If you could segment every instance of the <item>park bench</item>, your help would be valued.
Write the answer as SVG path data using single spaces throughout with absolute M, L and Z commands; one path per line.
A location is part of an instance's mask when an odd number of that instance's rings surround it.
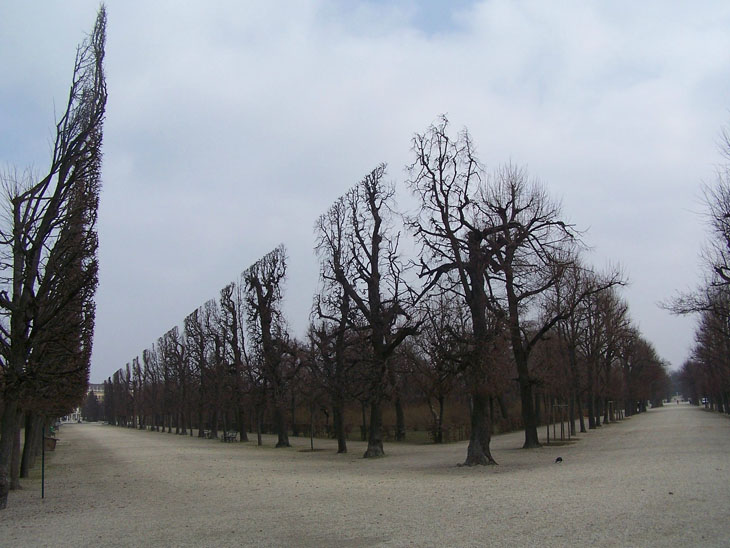
M 228 431 L 223 433 L 223 441 L 226 442 L 233 442 L 237 440 L 237 432 L 233 431 Z

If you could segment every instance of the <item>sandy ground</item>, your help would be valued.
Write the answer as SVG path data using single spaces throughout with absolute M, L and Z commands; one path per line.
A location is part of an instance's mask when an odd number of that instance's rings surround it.
M 470 468 L 455 466 L 465 457 L 466 443 L 443 445 L 387 444 L 385 459 L 361 460 L 364 444 L 351 442 L 349 455 L 337 455 L 332 441 L 314 441 L 321 451 L 307 452 L 309 440 L 293 438 L 294 448 L 274 449 L 272 437 L 264 447 L 117 428 L 93 424 L 63 426 L 60 441 L 47 466 L 46 499 L 40 500 L 40 479 L 26 479 L 23 491 L 11 493 L 8 509 L 0 513 L 0 546 L 333 546 L 730 546 L 730 419 L 686 405 L 670 405 L 582 435 L 575 444 L 522 451 L 522 433 L 494 437 L 492 447 L 499 466 Z

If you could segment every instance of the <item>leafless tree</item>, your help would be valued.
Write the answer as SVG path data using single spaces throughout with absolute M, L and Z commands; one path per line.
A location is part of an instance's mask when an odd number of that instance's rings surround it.
M 174 424 L 176 434 L 186 435 L 190 420 L 188 401 L 190 393 L 190 381 L 189 364 L 186 345 L 178 327 L 176 325 L 162 336 L 158 345 L 158 350 L 166 372 L 171 399 L 170 404 L 170 421 L 168 432 Z
M 730 348 L 730 332 L 724 327 L 730 323 L 730 301 L 728 294 L 730 287 L 730 162 L 718 167 L 715 184 L 702 186 L 709 237 L 704 246 L 702 255 L 705 271 L 705 278 L 699 288 L 694 291 L 682 294 L 661 305 L 665 308 L 679 315 L 698 314 L 700 318 L 696 333 L 696 340 L 693 356 L 682 368 L 682 383 L 696 397 L 706 397 L 711 404 L 730 411 L 730 385 L 727 381 L 727 366 L 718 349 L 725 347 Z M 726 126 L 721 133 L 720 152 L 730 161 L 730 132 Z
M 248 360 L 245 347 L 245 294 L 241 283 L 230 283 L 221 290 L 220 295 L 221 320 L 225 341 L 226 361 L 228 365 L 228 375 L 233 391 L 232 401 L 236 416 L 237 425 L 241 442 L 248 441 L 246 429 L 244 394 L 248 391 L 245 382 L 245 371 L 248 366 Z
M 583 392 L 582 383 L 582 369 L 580 365 L 579 345 L 584 336 L 585 324 L 585 309 L 577 299 L 579 295 L 585 292 L 586 286 L 590 286 L 593 282 L 593 273 L 584 268 L 579 262 L 575 261 L 566 271 L 560 282 L 553 287 L 551 297 L 545 301 L 544 305 L 550 309 L 547 314 L 552 314 L 554 309 L 560 309 L 567 305 L 574 311 L 555 325 L 555 331 L 560 344 L 559 348 L 567 367 L 570 388 L 569 418 L 571 433 L 576 435 L 575 416 L 579 417 L 580 432 L 586 432 L 586 428 L 581 401 Z
M 296 368 L 288 368 L 284 358 L 288 350 L 286 329 L 281 310 L 282 288 L 286 273 L 286 252 L 284 246 L 280 245 L 251 266 L 243 274 L 247 296 L 246 301 L 248 327 L 252 343 L 257 346 L 260 352 L 263 374 L 271 390 L 274 409 L 274 420 L 278 436 L 276 447 L 290 447 L 286 417 L 286 391 L 288 382 L 293 378 Z
M 148 412 L 152 417 L 152 426 L 155 431 L 159 431 L 164 428 L 163 415 L 164 417 L 164 386 L 162 380 L 162 374 L 155 345 L 152 345 L 152 347 L 144 350 L 142 356 L 143 369 L 147 384 L 147 399 L 150 403 Z M 111 423 L 113 422 L 110 413 L 110 409 L 107 405 L 107 396 L 105 395 L 104 400 L 106 419 Z
M 710 237 L 704 252 L 704 259 L 712 275 L 711 284 L 716 285 L 730 286 L 730 165 L 726 165 L 719 168 L 714 185 L 704 185 L 703 190 L 704 200 L 706 207 L 706 215 L 710 232 Z M 725 152 L 730 154 L 730 147 Z
M 520 386 L 526 448 L 539 446 L 533 395 L 534 382 L 528 365 L 530 355 L 535 346 L 569 311 L 562 309 L 534 321 L 536 305 L 560 279 L 573 261 L 578 240 L 576 232 L 562 220 L 559 205 L 551 200 L 542 185 L 529 179 L 525 170 L 509 165 L 497 170 L 488 181 L 476 157 L 468 132 L 464 131 L 454 140 L 447 133 L 448 120 L 444 117 L 423 135 L 415 135 L 413 148 L 417 158 L 411 167 L 411 187 L 422 203 L 420 213 L 410 223 L 423 246 L 421 273 L 443 289 L 460 293 L 471 312 L 475 343 L 472 418 L 472 438 L 466 464 L 484 464 L 494 460 L 488 455 L 489 433 L 485 425 L 485 395 L 488 385 L 486 364 L 493 344 L 503 326 L 509 335 Z M 533 320 L 530 330 L 525 324 L 526 315 Z M 610 280 L 609 285 L 620 282 L 617 277 Z M 490 329 L 489 316 L 495 319 Z
M 702 260 L 705 271 L 705 278 L 701 286 L 695 291 L 680 294 L 674 298 L 662 303 L 662 307 L 678 315 L 693 314 L 711 310 L 717 313 L 719 301 L 715 298 L 718 289 L 730 288 L 730 163 L 726 163 L 718 167 L 715 182 L 701 186 L 705 208 L 704 215 L 709 231 L 708 238 L 702 249 Z M 720 151 L 726 159 L 730 161 L 730 130 L 724 128 L 721 134 Z
M 315 224 L 316 250 L 320 258 L 320 288 L 314 299 L 309 337 L 316 351 L 311 365 L 315 370 L 315 376 L 326 389 L 332 402 L 334 431 L 338 442 L 338 453 L 347 453 L 344 413 L 347 393 L 353 368 L 360 362 L 350 344 L 357 335 L 352 326 L 359 323 L 357 318 L 358 312 L 353 305 L 353 301 L 337 279 L 337 268 L 341 269 L 347 279 L 353 279 L 355 264 L 351 257 L 347 239 L 348 231 L 348 208 L 343 198 L 333 204 L 327 212 L 319 217 Z
M 726 413 L 730 413 L 730 346 L 730 316 L 726 312 L 730 306 L 730 292 L 725 288 L 715 288 L 711 307 L 700 313 L 691 360 L 682 367 L 682 380 L 695 403 L 699 403 L 701 398 L 705 398 L 707 406 Z
M 470 311 L 473 345 L 465 372 L 471 391 L 471 434 L 465 465 L 495 464 L 489 448 L 491 435 L 488 416 L 488 401 L 494 346 L 503 327 L 501 318 L 488 313 L 488 282 L 492 248 L 487 247 L 487 239 L 500 231 L 501 227 L 488 224 L 483 204 L 478 202 L 479 190 L 484 182 L 484 172 L 475 154 L 470 136 L 466 130 L 453 139 L 448 133 L 448 120 L 443 116 L 437 124 L 429 127 L 425 133 L 415 135 L 412 147 L 415 159 L 409 170 L 411 189 L 420 202 L 420 211 L 407 222 L 422 246 L 420 275 L 429 279 L 428 286 L 459 295 Z
M 598 365 L 592 355 L 599 356 L 601 353 L 585 353 L 587 341 L 592 340 L 605 342 L 612 341 L 607 352 L 603 354 L 604 365 L 611 361 L 617 349 L 615 339 L 623 332 L 617 327 L 618 323 L 627 321 L 626 309 L 621 314 L 617 309 L 612 316 L 614 323 L 608 320 L 597 326 L 595 317 L 596 302 L 600 300 L 618 303 L 614 288 L 624 283 L 619 269 L 613 268 L 605 273 L 598 273 L 583 264 L 580 259 L 576 259 L 565 267 L 563 274 L 545 295 L 542 305 L 545 309 L 543 315 L 548 321 L 553 318 L 558 318 L 554 330 L 560 342 L 559 348 L 568 366 L 566 371 L 570 386 L 569 413 L 572 433 L 575 433 L 575 415 L 579 417 L 581 433 L 585 431 L 582 397 L 586 392 L 590 391 L 589 401 L 595 401 L 595 377 Z M 606 365 L 605 374 L 607 378 L 610 372 Z M 614 331 L 609 334 L 606 330 L 614 327 Z M 612 298 L 600 296 L 610 294 Z M 592 403 L 590 409 L 595 410 Z
M 432 419 L 432 435 L 435 443 L 444 443 L 444 419 L 446 398 L 456 389 L 458 376 L 463 370 L 471 351 L 471 324 L 468 317 L 468 310 L 464 309 L 453 295 L 445 294 L 434 294 L 424 304 L 422 312 L 425 316 L 421 329 L 406 349 L 410 370 L 409 379 L 417 385 L 425 397 Z
M 195 310 L 184 319 L 184 335 L 191 372 L 197 380 L 197 413 L 198 437 L 204 437 L 204 426 L 208 407 L 217 405 L 218 399 L 214 396 L 216 379 L 210 363 L 211 345 L 211 335 L 206 327 L 210 324 L 210 317 L 215 306 L 214 301 L 208 301 L 203 305 Z
M 338 453 L 346 453 L 347 449 L 344 413 L 351 377 L 352 370 L 360 362 L 353 351 L 351 343 L 354 334 L 347 325 L 349 309 L 347 297 L 341 293 L 333 297 L 340 302 L 339 310 L 328 311 L 318 302 L 309 331 L 309 336 L 313 353 L 310 362 L 312 377 L 325 391 L 329 397 L 333 412 L 333 425 L 335 436 L 338 442 Z
M 58 318 L 69 313 L 69 306 L 86 318 L 80 321 L 87 333 L 78 338 L 80 352 L 89 354 L 91 341 L 88 331 L 93 329 L 93 295 L 96 284 L 96 246 L 95 227 L 100 181 L 102 131 L 107 94 L 103 66 L 106 30 L 106 13 L 103 5 L 99 11 L 93 31 L 77 50 L 68 102 L 57 124 L 50 166 L 46 175 L 38 180 L 17 181 L 6 178 L 4 184 L 8 200 L 6 222 L 0 233 L 0 306 L 3 316 L 0 326 L 0 355 L 2 359 L 3 414 L 0 443 L 0 510 L 7 505 L 10 456 L 18 427 L 21 394 L 28 379 L 28 368 L 39 338 L 49 337 L 48 331 Z M 82 399 L 89 366 L 80 377 Z M 84 240 L 87 244 L 80 250 L 75 248 Z M 65 282 L 70 272 L 77 272 Z
M 389 223 L 395 189 L 383 180 L 386 172 L 386 166 L 382 164 L 369 173 L 362 181 L 336 202 L 319 222 L 317 251 L 321 260 L 323 276 L 337 283 L 362 320 L 362 325 L 350 325 L 356 329 L 366 329 L 369 340 L 371 353 L 367 368 L 367 400 L 370 406 L 370 421 L 365 458 L 383 456 L 382 407 L 386 394 L 389 362 L 395 350 L 416 329 L 406 314 L 408 289 L 403 280 L 403 265 L 399 258 L 399 235 Z
M 541 339 L 566 314 L 563 309 L 552 315 L 542 317 L 532 330 L 525 329 L 524 323 L 531 307 L 559 281 L 573 260 L 576 235 L 570 226 L 562 220 L 559 205 L 552 201 L 542 185 L 530 179 L 523 169 L 508 165 L 498 170 L 488 185 L 484 186 L 480 194 L 487 226 L 493 227 L 492 233 L 484 242 L 489 256 L 489 297 L 486 304 L 496 314 L 505 318 L 517 370 L 522 406 L 522 416 L 525 428 L 525 449 L 539 446 L 533 394 L 534 384 L 528 365 L 530 354 Z

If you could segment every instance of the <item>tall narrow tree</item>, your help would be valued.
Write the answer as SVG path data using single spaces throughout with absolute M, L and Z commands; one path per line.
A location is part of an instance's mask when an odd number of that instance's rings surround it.
M 247 295 L 246 299 L 248 325 L 252 340 L 257 346 L 260 352 L 263 374 L 272 392 L 274 411 L 274 420 L 278 438 L 276 447 L 290 447 L 286 414 L 286 392 L 287 384 L 291 379 L 291 373 L 285 366 L 284 360 L 286 336 L 285 324 L 281 312 L 282 287 L 286 274 L 286 252 L 284 246 L 280 245 L 243 272 Z
M 379 166 L 333 205 L 318 224 L 318 252 L 323 265 L 323 275 L 328 276 L 340 286 L 344 296 L 352 302 L 352 307 L 358 311 L 363 324 L 351 326 L 359 330 L 367 330 L 371 352 L 370 360 L 364 360 L 370 408 L 370 425 L 368 433 L 368 445 L 364 458 L 384 456 L 382 429 L 382 405 L 386 396 L 387 372 L 390 358 L 404 339 L 415 332 L 415 327 L 408 318 L 406 300 L 408 290 L 403 279 L 403 264 L 399 257 L 399 235 L 389 223 L 395 189 L 384 181 L 386 165 Z
M 7 505 L 10 454 L 18 425 L 21 395 L 27 385 L 32 355 L 39 339 L 47 338 L 52 324 L 73 309 L 86 318 L 84 340 L 78 347 L 81 354 L 90 352 L 91 338 L 88 331 L 93 329 L 93 295 L 96 284 L 95 261 L 95 234 L 91 249 L 75 249 L 79 244 L 79 233 L 94 234 L 100 181 L 102 131 L 107 95 L 103 66 L 106 32 L 106 12 L 102 5 L 91 35 L 78 47 L 66 109 L 57 123 L 50 167 L 46 175 L 37 181 L 17 181 L 6 177 L 4 181 L 8 200 L 7 225 L 0 230 L 0 281 L 4 287 L 0 290 L 0 306 L 3 316 L 0 326 L 0 351 L 2 369 L 3 409 L 0 444 L 0 510 Z M 54 256 L 66 264 L 86 265 L 89 276 L 70 277 L 67 286 L 62 278 L 69 276 L 69 269 L 54 267 Z M 50 296 L 63 285 L 65 297 L 58 301 Z M 70 224 L 83 223 L 82 228 L 69 229 Z M 53 369 L 59 363 L 48 361 L 45 365 Z M 88 370 L 78 378 L 83 386 Z M 63 253 L 57 246 L 69 246 Z M 85 386 L 79 392 L 83 398 Z
M 429 279 L 429 285 L 440 291 L 456 294 L 470 310 L 472 342 L 469 354 L 465 359 L 464 373 L 471 392 L 471 434 L 465 464 L 469 466 L 495 464 L 489 448 L 491 436 L 488 413 L 488 396 L 490 388 L 491 359 L 494 354 L 494 346 L 502 329 L 501 320 L 487 311 L 489 295 L 487 286 L 491 257 L 498 249 L 486 247 L 486 239 L 503 228 L 486 223 L 484 205 L 479 202 L 479 191 L 484 181 L 484 173 L 474 151 L 470 136 L 466 130 L 453 139 L 448 133 L 448 120 L 443 116 L 437 124 L 429 127 L 425 133 L 414 135 L 412 149 L 416 157 L 409 169 L 410 175 L 409 185 L 420 202 L 420 211 L 408 222 L 422 246 L 420 275 Z

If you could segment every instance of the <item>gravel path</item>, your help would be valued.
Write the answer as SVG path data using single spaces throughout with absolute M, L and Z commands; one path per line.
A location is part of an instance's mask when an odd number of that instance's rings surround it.
M 332 441 L 314 441 L 321 451 L 307 452 L 308 440 L 294 438 L 292 449 L 273 449 L 273 438 L 267 438 L 268 446 L 220 442 L 90 424 L 63 426 L 59 444 L 47 467 L 46 500 L 40 501 L 40 480 L 25 480 L 25 490 L 11 493 L 8 510 L 0 512 L 0 546 L 333 546 L 730 546 L 730 419 L 686 405 L 670 405 L 582 435 L 575 444 L 521 451 L 521 432 L 494 437 L 492 447 L 499 466 L 471 468 L 455 466 L 465 458 L 466 443 L 443 445 L 386 444 L 386 459 L 361 460 L 364 444 L 351 441 L 349 455 L 336 455 Z M 564 459 L 560 465 L 553 462 L 558 455 Z

